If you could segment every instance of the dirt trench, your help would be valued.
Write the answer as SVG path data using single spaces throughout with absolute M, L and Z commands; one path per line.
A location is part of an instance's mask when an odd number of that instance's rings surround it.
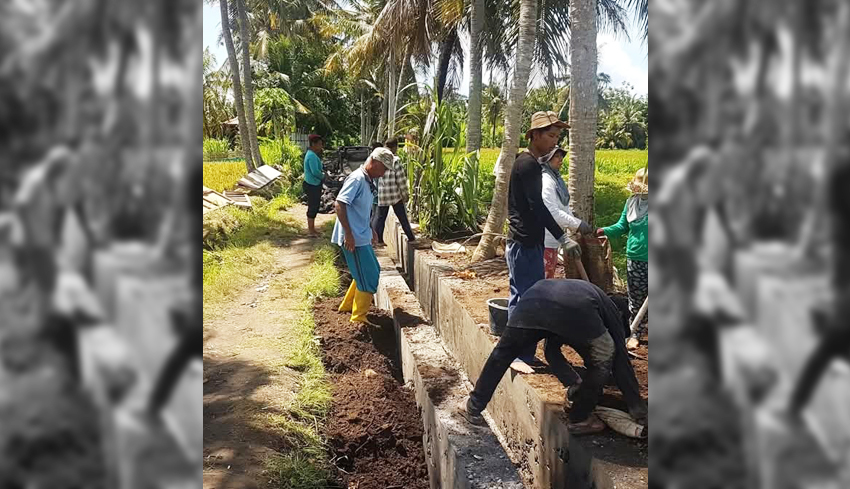
M 392 318 L 382 311 L 376 311 L 368 316 L 371 326 L 349 323 L 350 314 L 337 312 L 340 297 L 317 301 L 314 308 L 317 335 L 321 338 L 323 358 L 333 388 L 333 399 L 326 430 L 332 463 L 336 468 L 336 483 L 342 488 L 373 489 L 407 488 L 414 489 L 430 487 L 423 443 L 423 427 L 412 389 L 405 387 L 400 368 Z

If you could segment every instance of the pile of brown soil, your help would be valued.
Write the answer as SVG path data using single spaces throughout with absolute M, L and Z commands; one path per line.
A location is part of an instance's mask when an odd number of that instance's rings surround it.
M 423 429 L 413 392 L 404 387 L 397 359 L 397 349 L 392 318 L 381 312 L 369 315 L 368 319 L 374 326 L 349 323 L 350 314 L 337 312 L 339 297 L 318 301 L 314 308 L 317 335 L 321 337 L 324 362 L 329 373 L 333 389 L 333 399 L 326 429 L 333 463 L 337 468 L 337 483 L 343 487 L 363 489 L 428 488 L 428 476 L 423 444 Z

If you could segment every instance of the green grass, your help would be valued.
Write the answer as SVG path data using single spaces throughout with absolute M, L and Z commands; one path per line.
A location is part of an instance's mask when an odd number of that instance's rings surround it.
M 335 264 L 337 253 L 331 246 L 325 245 L 314 251 L 313 262 L 295 292 L 302 302 L 304 312 L 295 326 L 294 339 L 295 345 L 286 365 L 302 372 L 297 395 L 285 415 L 266 414 L 266 423 L 284 436 L 293 448 L 285 453 L 272 456 L 265 461 L 265 468 L 275 487 L 299 489 L 314 489 L 326 486 L 330 474 L 327 454 L 320 430 L 331 404 L 332 393 L 321 358 L 320 345 L 316 336 L 312 308 L 314 300 L 321 297 L 338 296 L 340 289 L 340 276 Z
M 203 250 L 203 263 L 204 277 L 203 292 L 205 317 L 209 318 L 225 303 L 275 265 L 274 246 L 284 243 L 301 231 L 300 224 L 283 212 L 293 202 L 290 196 L 282 194 L 269 201 L 252 197 L 253 209 L 247 210 L 231 206 L 208 213 L 204 218 L 204 227 L 210 230 L 206 243 L 209 249 Z
M 238 180 L 247 174 L 247 169 L 243 159 L 234 161 L 215 161 L 203 163 L 203 185 L 219 192 L 227 190 L 231 190 L 235 187 Z

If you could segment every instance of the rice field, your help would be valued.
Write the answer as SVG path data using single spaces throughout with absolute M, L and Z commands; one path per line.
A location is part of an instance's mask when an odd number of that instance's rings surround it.
M 234 161 L 225 161 L 203 162 L 203 185 L 219 192 L 233 189 L 240 178 L 241 178 L 247 173 L 247 169 L 244 160 L 238 160 Z

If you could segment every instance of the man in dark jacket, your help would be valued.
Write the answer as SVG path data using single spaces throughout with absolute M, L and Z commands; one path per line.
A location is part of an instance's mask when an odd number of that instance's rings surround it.
M 508 317 L 510 318 L 524 292 L 538 281 L 544 279 L 544 230 L 548 230 L 571 255 L 580 253 L 580 247 L 568 237 L 549 212 L 542 199 L 542 171 L 541 162 L 556 146 L 561 134 L 561 130 L 570 127 L 564 122 L 559 120 L 554 112 L 536 112 L 532 117 L 530 128 L 526 135 L 530 142 L 528 150 L 518 155 L 511 172 L 508 196 L 509 233 L 506 249 L 506 257 L 509 273 L 510 293 L 508 307 Z M 534 360 L 534 345 L 520 353 L 518 360 L 529 362 Z M 584 234 L 592 233 L 592 228 L 583 220 L 578 232 Z M 528 372 L 528 367 L 520 364 L 519 371 Z
M 622 393 L 631 415 L 644 425 L 647 417 L 647 405 L 640 395 L 638 383 L 625 346 L 625 333 L 629 312 L 623 311 L 600 289 L 588 281 L 567 279 L 550 279 L 540 281 L 527 290 L 509 320 L 507 328 L 489 357 L 466 403 L 460 406 L 461 413 L 473 424 L 484 424 L 481 413 L 487 406 L 498 384 L 508 369 L 512 360 L 520 351 L 545 339 L 546 343 L 545 356 L 555 374 L 567 389 L 567 404 L 572 403 L 569 413 L 569 430 L 576 435 L 594 433 L 604 430 L 605 426 L 593 413 L 612 370 L 615 382 Z M 580 379 L 559 351 L 562 344 L 567 344 L 577 351 L 584 361 L 587 372 Z

